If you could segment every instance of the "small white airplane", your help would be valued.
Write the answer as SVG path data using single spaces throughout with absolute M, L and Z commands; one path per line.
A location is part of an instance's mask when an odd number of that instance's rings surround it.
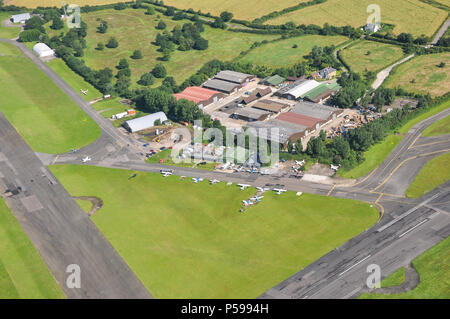
M 267 188 L 263 187 L 256 187 L 259 192 L 264 192 L 268 190 Z
M 296 165 L 301 166 L 303 166 L 305 164 L 305 160 L 299 161 L 295 160 Z
M 339 170 L 339 169 L 341 165 L 337 165 L 337 166 L 331 164 L 330 166 L 332 170 L 336 171 Z
M 255 196 L 250 199 L 253 200 L 257 202 L 261 202 L 261 200 L 265 197 L 263 196 Z
M 170 172 L 161 173 L 163 174 L 163 177 L 167 177 L 172 175 L 174 174 Z
M 86 156 L 86 157 L 82 159 L 83 164 L 84 163 L 88 163 L 86 162 L 91 161 L 91 158 L 88 156 Z
M 74 153 L 78 151 L 78 149 L 71 149 L 70 153 Z
M 81 93 L 85 95 L 87 95 L 88 91 L 88 90 L 89 89 L 85 90 L 80 89 Z
M 283 193 L 287 191 L 288 190 L 280 189 L 273 189 L 274 192 L 275 190 L 277 195 L 281 195 Z
M 212 179 L 214 180 L 210 180 L 210 184 L 214 185 L 215 184 L 219 183 L 220 181 L 216 179 Z
M 250 187 L 250 185 L 244 184 L 238 184 L 238 186 L 239 186 L 241 190 L 243 190 L 249 187 Z
M 203 181 L 203 179 L 201 178 L 192 178 L 193 182 L 196 183 Z
M 253 202 L 249 201 L 251 200 L 246 201 L 244 200 L 242 201 L 245 206 L 248 206 L 253 205 Z

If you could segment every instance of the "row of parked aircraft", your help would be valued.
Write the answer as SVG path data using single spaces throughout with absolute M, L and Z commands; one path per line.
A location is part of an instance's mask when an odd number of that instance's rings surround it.
M 272 190 L 275 191 L 277 195 L 281 195 L 281 194 L 286 192 L 287 190 L 276 188 Z M 243 190 L 251 186 L 252 185 L 242 184 L 238 184 L 238 185 L 242 191 Z M 270 190 L 270 189 L 263 187 L 257 187 L 257 190 L 261 192 L 264 192 Z

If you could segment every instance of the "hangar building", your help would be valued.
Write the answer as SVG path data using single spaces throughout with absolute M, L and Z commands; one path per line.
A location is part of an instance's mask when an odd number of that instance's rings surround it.
M 164 112 L 158 112 L 149 115 L 134 119 L 124 122 L 123 126 L 131 133 L 139 131 L 150 128 L 154 126 L 156 121 L 158 120 L 162 123 L 168 120 Z

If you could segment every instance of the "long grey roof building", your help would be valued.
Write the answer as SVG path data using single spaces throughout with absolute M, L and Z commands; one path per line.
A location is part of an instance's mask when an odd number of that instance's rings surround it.
M 230 94 L 235 92 L 239 89 L 241 85 L 236 83 L 221 80 L 217 79 L 213 79 L 206 81 L 203 85 L 204 88 L 210 89 Z
M 337 108 L 323 105 L 309 102 L 298 102 L 290 111 L 290 112 L 311 117 L 316 118 L 327 121 L 335 118 L 340 115 L 344 110 Z
M 226 81 L 238 84 L 242 84 L 249 81 L 256 77 L 253 75 L 247 74 L 239 72 L 231 71 L 227 70 L 225 71 L 221 71 L 213 78 L 220 80 Z
M 123 125 L 127 130 L 133 133 L 139 131 L 153 127 L 155 125 L 155 121 L 160 120 L 161 124 L 162 123 L 168 120 L 165 113 L 163 112 L 158 112 L 149 115 L 134 119 L 125 122 Z

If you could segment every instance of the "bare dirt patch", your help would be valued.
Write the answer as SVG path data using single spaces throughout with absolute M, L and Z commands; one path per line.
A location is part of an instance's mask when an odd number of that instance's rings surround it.
M 97 197 L 93 196 L 82 196 L 78 197 L 73 197 L 73 199 L 80 200 L 90 201 L 92 204 L 91 210 L 88 213 L 89 216 L 91 216 L 97 211 L 101 208 L 103 207 L 103 200 Z

